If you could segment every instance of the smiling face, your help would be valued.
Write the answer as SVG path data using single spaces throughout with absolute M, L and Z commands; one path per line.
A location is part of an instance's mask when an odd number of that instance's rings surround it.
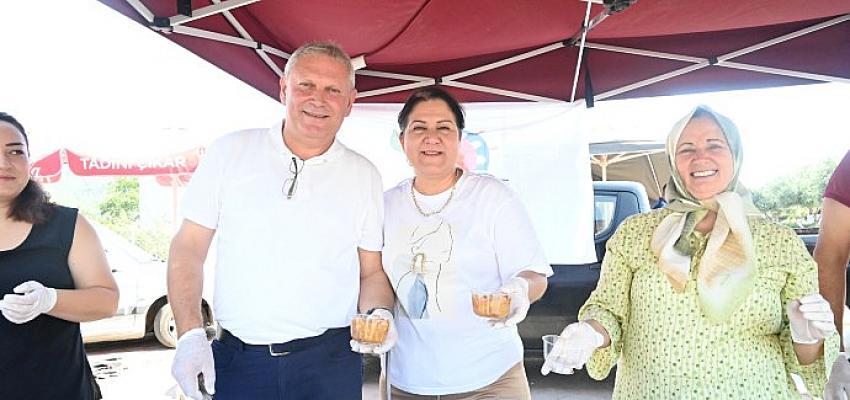
M 408 118 L 400 139 L 406 156 L 413 166 L 416 176 L 439 179 L 454 175 L 459 151 L 460 135 L 455 117 L 447 103 L 439 98 L 420 102 L 414 106 Z
M 691 120 L 685 127 L 676 145 L 675 164 L 686 190 L 698 200 L 707 200 L 726 190 L 734 175 L 734 165 L 733 156 L 727 140 L 719 125 L 709 116 L 701 116 Z
M 2 150 L 2 154 L 0 154 L 0 206 L 8 206 L 23 190 L 27 184 L 29 179 L 30 163 L 28 153 L 23 135 L 11 125 L 0 122 L 0 150 Z
M 349 115 L 357 93 L 351 84 L 349 69 L 338 60 L 330 56 L 321 54 L 307 54 L 300 57 L 289 73 L 280 80 L 281 91 L 280 93 L 281 101 L 286 107 L 285 135 L 301 143 L 328 143 L 332 142 L 345 117 Z

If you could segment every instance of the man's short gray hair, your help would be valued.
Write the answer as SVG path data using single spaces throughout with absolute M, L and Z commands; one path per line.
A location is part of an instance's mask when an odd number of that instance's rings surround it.
M 287 62 L 284 69 L 284 74 L 287 78 L 290 74 L 292 69 L 301 57 L 307 55 L 323 55 L 328 56 L 338 61 L 345 66 L 349 74 L 350 82 L 353 89 L 355 86 L 355 73 L 349 55 L 340 47 L 335 43 L 327 41 L 328 42 L 310 42 L 303 45 L 293 52 Z

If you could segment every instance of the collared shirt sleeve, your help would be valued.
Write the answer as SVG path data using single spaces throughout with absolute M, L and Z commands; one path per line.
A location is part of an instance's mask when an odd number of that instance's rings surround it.
M 207 149 L 206 153 L 195 172 L 194 172 L 181 201 L 180 209 L 182 216 L 186 219 L 210 229 L 217 229 L 222 196 L 223 175 L 226 164 L 227 156 L 226 150 L 228 147 L 225 143 L 233 134 L 215 140 Z

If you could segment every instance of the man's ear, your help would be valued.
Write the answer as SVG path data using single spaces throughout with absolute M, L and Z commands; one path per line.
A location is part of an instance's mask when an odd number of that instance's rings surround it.
M 286 77 L 284 76 L 279 79 L 279 83 L 280 89 L 279 98 L 282 104 L 286 105 L 286 96 L 285 92 L 286 86 Z
M 350 94 L 350 96 L 346 114 L 345 113 L 346 116 L 350 115 L 351 111 L 352 111 L 354 102 L 356 101 L 357 94 L 357 90 L 353 88 L 352 87 Z

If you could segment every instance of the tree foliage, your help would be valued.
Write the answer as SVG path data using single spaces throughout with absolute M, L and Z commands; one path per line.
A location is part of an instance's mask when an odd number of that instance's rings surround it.
M 102 217 L 111 222 L 121 221 L 122 222 L 137 221 L 139 217 L 139 183 L 137 178 L 127 178 L 123 177 L 117 179 L 109 184 L 107 189 L 107 193 L 104 200 L 100 203 L 99 208 Z
M 837 165 L 837 160 L 824 160 L 816 164 L 805 167 L 795 172 L 779 178 L 753 193 L 753 200 L 756 206 L 774 220 L 793 227 L 803 227 L 816 225 L 822 201 L 822 196 L 831 175 Z
M 126 238 L 147 252 L 160 259 L 166 259 L 168 253 L 169 239 L 168 230 L 165 223 L 157 223 L 151 227 L 144 227 L 140 225 L 139 196 L 139 182 L 137 177 L 123 177 L 114 180 L 108 185 L 106 195 L 98 206 L 99 214 L 95 219 L 102 224 Z

